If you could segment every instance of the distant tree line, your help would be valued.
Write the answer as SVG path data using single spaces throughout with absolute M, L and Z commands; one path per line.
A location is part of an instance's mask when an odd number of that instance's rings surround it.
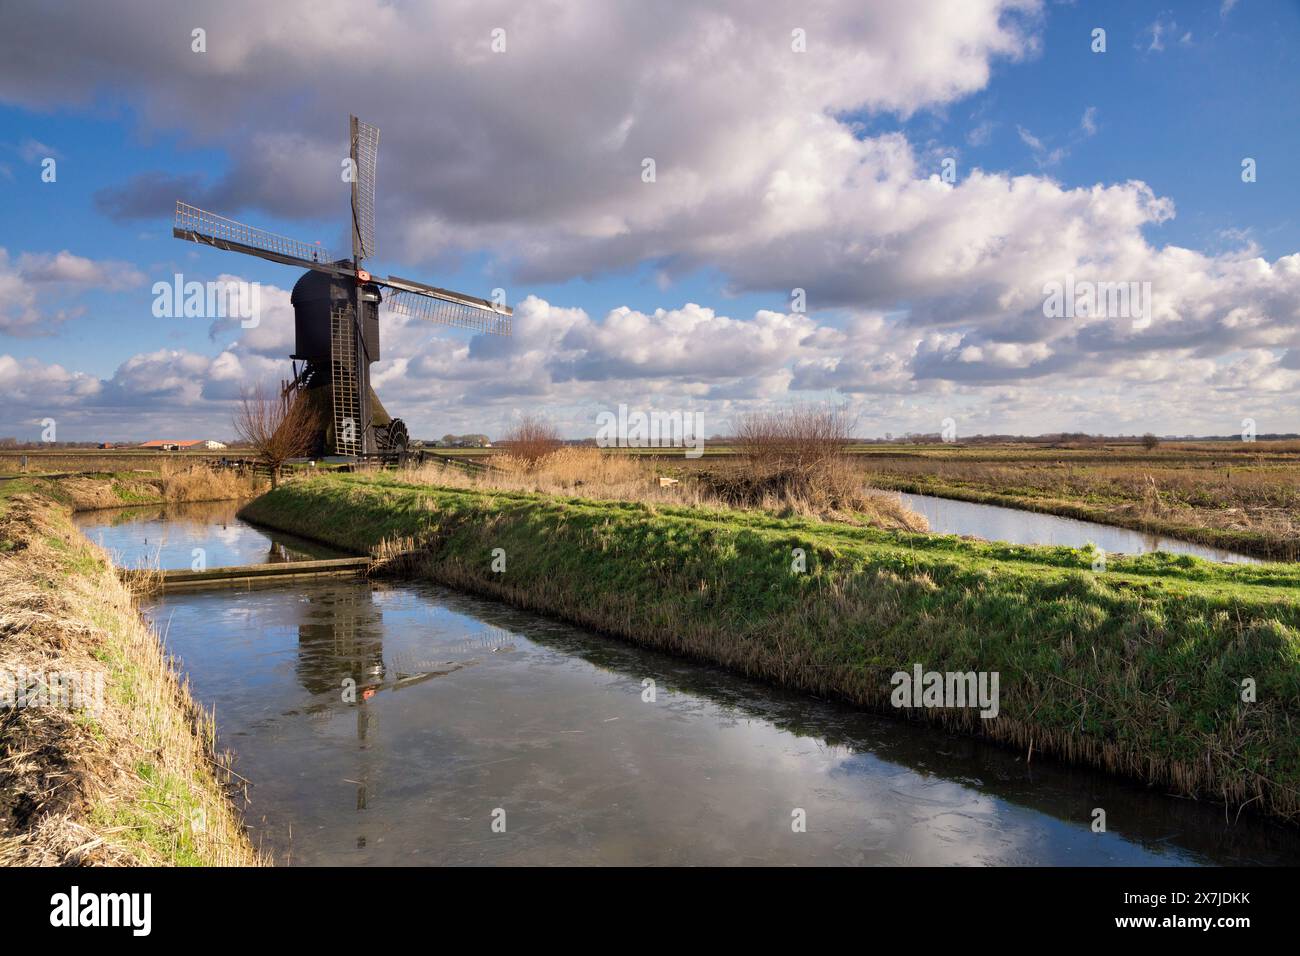
M 436 440 L 423 442 L 441 447 L 485 447 L 491 444 L 489 437 L 485 434 L 479 433 L 472 433 L 457 435 L 448 433 Z

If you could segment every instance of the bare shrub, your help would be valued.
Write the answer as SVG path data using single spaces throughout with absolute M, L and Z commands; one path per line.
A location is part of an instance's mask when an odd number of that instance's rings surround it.
M 846 452 L 852 437 L 854 421 L 842 408 L 794 407 L 777 411 L 747 414 L 736 421 L 734 443 L 740 466 L 721 469 L 706 476 L 711 488 L 723 501 L 738 507 L 769 506 L 773 503 L 800 512 L 874 512 L 880 505 L 867 491 L 863 477 Z
M 524 416 L 509 429 L 500 443 L 509 449 L 509 456 L 525 463 L 529 469 L 536 468 L 539 463 L 562 447 L 562 442 L 557 428 L 543 417 L 529 414 Z
M 737 454 L 752 468 L 768 471 L 812 472 L 843 456 L 847 444 L 851 441 L 854 422 L 841 408 L 794 407 L 778 411 L 753 413 L 741 416 L 736 423 L 734 443 Z
M 319 409 L 302 395 L 276 395 L 261 382 L 251 388 L 241 390 L 241 401 L 234 418 L 234 427 L 241 440 L 250 445 L 258 459 L 269 468 L 272 488 L 277 487 L 283 464 L 290 459 L 310 454 L 315 448 L 322 426 Z
M 664 462 L 614 451 L 566 446 L 530 470 L 524 460 L 503 454 L 492 457 L 488 469 L 472 472 L 448 462 L 431 462 L 406 469 L 404 481 L 443 487 L 523 491 L 577 496 L 597 500 L 635 501 L 652 506 L 683 506 L 707 509 L 749 507 L 819 516 L 837 509 L 815 506 L 805 498 L 796 499 L 759 490 L 748 495 L 749 504 L 741 504 L 734 495 L 719 494 L 709 471 L 666 467 Z M 906 507 L 897 494 L 864 489 L 856 468 L 846 461 L 838 479 L 843 488 L 840 501 L 855 495 L 854 507 L 837 510 L 852 511 L 852 521 L 877 527 L 922 532 L 929 528 L 924 518 Z

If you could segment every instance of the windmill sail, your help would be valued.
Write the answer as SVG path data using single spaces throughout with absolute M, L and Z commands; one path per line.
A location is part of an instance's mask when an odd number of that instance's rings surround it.
M 358 262 L 375 254 L 375 215 L 374 204 L 379 128 L 362 122 L 355 116 L 350 116 L 350 155 L 353 161 L 352 201 L 353 235 L 353 256 Z
M 370 386 L 370 366 L 379 359 L 379 304 L 387 300 L 391 311 L 436 323 L 490 334 L 511 335 L 512 309 L 494 302 L 394 276 L 375 278 L 361 264 L 375 253 L 375 193 L 379 129 L 350 116 L 352 256 L 339 256 L 317 243 L 302 242 L 212 213 L 183 202 L 177 202 L 173 234 L 178 238 L 310 270 L 296 280 L 291 298 L 294 310 L 295 351 L 290 358 L 304 363 L 301 374 L 296 371 L 291 389 L 304 391 L 325 418 L 315 446 L 344 456 L 404 460 L 410 444 L 406 424 L 390 415 Z M 382 299 L 378 287 L 388 291 Z
M 402 291 L 389 296 L 386 300 L 393 312 L 410 316 L 439 324 L 492 334 L 509 335 L 511 331 L 511 317 L 488 310 L 484 310 L 453 301 L 444 300 L 419 293 Z
M 377 280 L 396 291 L 385 298 L 391 311 L 440 324 L 492 334 L 511 335 L 513 309 L 507 306 L 497 305 L 490 301 L 389 275 L 386 280 Z
M 173 233 L 177 237 L 227 250 L 241 252 L 278 262 L 336 274 L 349 274 L 352 270 L 336 266 L 334 255 L 318 243 L 308 243 L 286 237 L 223 217 L 183 202 L 177 201 Z

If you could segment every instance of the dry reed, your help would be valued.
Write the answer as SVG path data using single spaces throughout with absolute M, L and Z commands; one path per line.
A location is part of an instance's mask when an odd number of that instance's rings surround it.
M 446 461 L 411 467 L 402 472 L 402 481 L 435 486 L 487 490 L 520 491 L 611 501 L 633 501 L 643 503 L 711 509 L 751 508 L 778 514 L 833 517 L 883 528 L 917 531 L 927 530 L 926 519 L 907 508 L 896 494 L 865 488 L 860 474 L 835 459 L 822 467 L 834 473 L 822 489 L 835 482 L 839 493 L 815 497 L 799 493 L 798 489 L 768 487 L 742 498 L 720 490 L 710 478 L 711 472 L 683 472 L 680 479 L 665 474 L 665 463 L 588 447 L 564 447 L 534 463 L 506 453 L 492 457 L 490 468 L 473 472 Z
M 228 758 L 216 753 L 214 718 L 197 704 L 100 549 L 81 537 L 70 524 L 65 510 L 35 495 L 11 496 L 0 519 L 0 540 L 7 543 L 0 559 L 0 668 L 8 672 L 103 672 L 106 688 L 98 713 L 45 706 L 0 709 L 0 863 L 12 865 L 166 865 L 170 864 L 255 865 L 264 861 L 249 843 L 229 795 L 233 780 Z

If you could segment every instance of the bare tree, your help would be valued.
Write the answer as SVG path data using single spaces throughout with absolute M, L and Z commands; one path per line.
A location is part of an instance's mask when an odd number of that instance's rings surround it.
M 235 413 L 234 427 L 241 440 L 249 444 L 261 462 L 268 466 L 273 490 L 277 486 L 284 463 L 291 458 L 305 456 L 313 451 L 320 433 L 321 421 L 318 411 L 302 392 L 291 396 L 274 393 L 261 382 L 251 388 L 242 389 L 240 403 Z
M 524 416 L 507 431 L 502 441 L 497 444 L 507 444 L 511 455 L 525 461 L 531 468 L 560 448 L 562 444 L 557 427 L 543 417 L 529 414 Z
M 744 414 L 735 421 L 731 442 L 737 455 L 735 465 L 722 465 L 705 480 L 723 501 L 743 507 L 761 506 L 764 501 L 775 499 L 823 510 L 861 510 L 865 507 L 863 474 L 847 452 L 856 426 L 845 408 L 820 406 L 794 406 L 771 411 Z
M 800 474 L 811 473 L 843 455 L 852 438 L 855 423 L 844 409 L 833 407 L 809 407 L 793 406 L 778 411 L 756 412 L 740 416 L 735 425 L 734 447 L 738 455 L 752 468 L 767 470 L 780 469 Z

